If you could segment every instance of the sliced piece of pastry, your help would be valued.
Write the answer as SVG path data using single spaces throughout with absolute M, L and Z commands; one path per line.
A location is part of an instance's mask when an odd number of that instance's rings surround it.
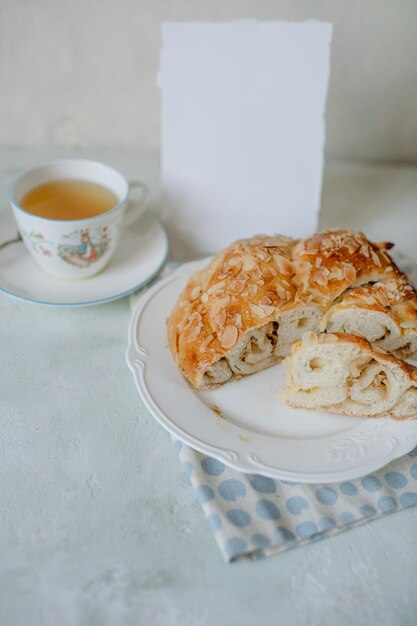
M 416 356 L 417 350 L 417 294 L 413 287 L 406 282 L 405 277 L 401 276 L 384 282 L 378 282 L 346 291 L 338 301 L 329 308 L 323 317 L 320 326 L 320 331 L 344 332 L 362 336 L 372 342 L 375 347 L 380 347 L 393 353 L 400 357 L 405 358 Z
M 388 415 L 396 419 L 417 418 L 417 368 L 379 348 L 374 348 L 366 339 L 349 334 L 308 332 L 292 346 L 291 356 L 286 358 L 284 362 L 286 381 L 281 397 L 288 404 L 292 406 L 357 416 L 370 417 Z
M 308 330 L 318 330 L 321 318 L 330 306 L 350 288 L 367 284 L 372 281 L 384 281 L 402 276 L 400 271 L 393 262 L 386 250 L 393 244 L 370 242 L 363 233 L 347 230 L 333 229 L 317 233 L 310 237 L 299 241 L 294 246 L 291 253 L 293 272 L 292 282 L 296 287 L 293 304 L 281 312 L 279 321 L 277 353 L 282 356 L 290 354 L 292 344 Z

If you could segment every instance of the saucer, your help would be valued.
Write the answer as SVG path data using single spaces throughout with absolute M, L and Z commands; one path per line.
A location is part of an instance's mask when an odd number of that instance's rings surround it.
M 168 238 L 164 228 L 157 218 L 146 213 L 134 226 L 135 230 L 122 230 L 120 242 L 108 266 L 98 275 L 84 280 L 74 281 L 64 281 L 50 277 L 37 267 L 27 250 L 23 242 L 13 243 L 0 250 L 0 291 L 10 296 L 33 303 L 54 306 L 76 307 L 93 305 L 119 299 L 141 288 L 156 276 L 166 261 L 168 250 Z M 7 212 L 0 216 L 0 224 L 1 242 L 16 237 L 16 228 L 11 213 Z

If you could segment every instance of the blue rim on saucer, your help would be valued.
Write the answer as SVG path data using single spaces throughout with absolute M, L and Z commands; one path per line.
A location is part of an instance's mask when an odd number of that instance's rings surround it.
M 69 308 L 91 306 L 117 300 L 129 295 L 142 288 L 154 279 L 159 273 L 167 261 L 169 250 L 169 243 L 167 233 L 165 228 L 158 218 L 154 216 L 148 215 L 149 219 L 158 225 L 158 236 L 162 236 L 162 240 L 159 241 L 160 249 L 160 254 L 155 256 L 155 264 L 146 276 L 122 291 L 107 296 L 90 299 L 67 302 L 55 302 L 46 300 L 39 298 L 26 296 L 21 293 L 17 293 L 0 284 L 0 292 L 15 299 L 33 304 L 37 304 L 52 307 L 64 307 Z M 69 282 L 70 285 L 79 284 L 94 284 L 96 278 L 100 277 L 105 274 L 112 265 L 113 258 L 108 267 L 104 269 L 96 276 L 80 281 Z M 63 281 L 62 280 L 50 278 L 52 287 L 54 283 L 61 285 Z M 49 278 L 41 269 L 37 268 L 40 276 Z M 139 233 L 129 232 L 129 236 L 136 236 L 140 237 Z M 17 291 L 22 289 L 22 287 L 18 287 Z M 0 275 L 0 281 L 4 278 Z M 9 286 L 12 281 L 8 280 Z M 27 253 L 29 260 L 30 258 L 29 253 Z M 29 261 L 34 265 L 33 260 Z M 117 249 L 115 254 L 117 258 Z M 122 240 L 119 244 L 123 244 Z

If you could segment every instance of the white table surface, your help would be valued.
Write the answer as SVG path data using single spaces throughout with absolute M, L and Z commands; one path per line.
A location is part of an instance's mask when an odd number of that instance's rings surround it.
M 260 561 L 225 565 L 200 507 L 178 461 L 169 435 L 151 418 L 137 394 L 125 361 L 126 333 L 130 313 L 128 299 L 82 310 L 51 309 L 27 304 L 0 295 L 0 626 L 211 626 L 296 625 L 415 626 L 417 609 L 417 506 L 315 544 Z M 334 164 L 326 166 L 321 223 L 323 227 L 339 225 L 360 228 L 372 238 L 394 240 L 402 250 L 417 261 L 417 168 Z M 158 162 L 156 157 L 106 150 L 91 150 L 87 155 L 110 162 L 131 177 L 144 179 L 154 191 L 151 202 L 158 211 Z M 6 209 L 5 189 L 13 175 L 29 165 L 69 154 L 60 150 L 3 150 L 0 159 L 1 210 Z

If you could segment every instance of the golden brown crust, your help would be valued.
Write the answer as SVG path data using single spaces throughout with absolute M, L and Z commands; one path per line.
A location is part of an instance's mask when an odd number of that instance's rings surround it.
M 363 233 L 337 229 L 317 233 L 311 237 L 300 241 L 293 249 L 294 266 L 297 272 L 295 281 L 299 283 L 296 298 L 305 301 L 313 301 L 322 304 L 332 302 L 348 288 L 358 286 L 370 282 L 382 281 L 401 276 L 401 273 L 385 250 L 385 244 L 374 244 L 368 241 Z
M 191 383 L 197 387 L 201 386 L 205 370 L 216 362 L 237 344 L 248 331 L 259 327 L 274 319 L 277 310 L 293 300 L 296 287 L 292 283 L 293 271 L 291 261 L 291 251 L 296 242 L 288 237 L 259 235 L 251 239 L 240 240 L 215 257 L 207 268 L 194 274 L 189 280 L 167 321 L 169 345 L 179 367 Z
M 319 233 L 298 242 L 288 237 L 260 235 L 234 243 L 214 258 L 208 267 L 192 275 L 167 321 L 169 346 L 179 367 L 188 380 L 197 388 L 204 386 L 203 379 L 206 369 L 224 357 L 251 331 L 272 321 L 278 321 L 281 314 L 304 304 L 314 304 L 324 311 L 347 289 L 375 281 L 406 280 L 386 252 L 387 244 L 373 244 L 361 233 L 336 229 Z M 400 306 L 408 306 L 408 302 L 402 302 Z
M 331 308 L 339 310 L 355 307 L 362 308 L 379 312 L 386 312 L 389 310 L 390 314 L 398 324 L 404 328 L 417 326 L 417 293 L 413 287 L 408 284 L 403 274 L 398 277 L 390 279 L 385 282 L 378 282 L 361 287 L 349 290 L 343 297 L 342 301 Z

